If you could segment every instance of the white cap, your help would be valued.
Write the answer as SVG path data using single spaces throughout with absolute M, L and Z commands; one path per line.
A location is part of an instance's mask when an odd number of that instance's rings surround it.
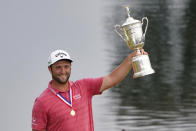
M 52 52 L 49 57 L 48 62 L 48 66 L 49 66 L 60 60 L 64 60 L 62 59 L 67 60 L 68 60 L 72 62 L 73 61 L 70 57 L 70 56 L 66 51 L 62 50 L 56 50 Z

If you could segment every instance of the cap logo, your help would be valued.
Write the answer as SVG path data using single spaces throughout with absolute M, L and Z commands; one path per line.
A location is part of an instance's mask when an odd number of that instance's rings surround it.
M 59 53 L 54 56 L 57 57 L 60 55 L 61 58 L 63 58 L 63 56 L 67 56 L 67 54 L 63 53 Z

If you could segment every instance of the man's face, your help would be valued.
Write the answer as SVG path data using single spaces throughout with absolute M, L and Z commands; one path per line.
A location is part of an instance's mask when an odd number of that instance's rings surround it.
M 55 63 L 50 67 L 49 66 L 49 70 L 52 76 L 53 80 L 54 80 L 60 84 L 65 84 L 69 79 L 71 72 L 71 62 L 70 62 L 66 60 L 62 60 L 58 61 Z

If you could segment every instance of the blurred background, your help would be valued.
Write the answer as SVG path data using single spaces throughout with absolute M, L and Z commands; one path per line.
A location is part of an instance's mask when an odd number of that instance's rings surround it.
M 0 111 L 0 126 L 2 131 L 12 131 L 10 130 L 24 131 L 31 130 L 31 113 L 34 100 L 47 87 L 48 82 L 51 78 L 47 68 L 47 62 L 49 54 L 56 49 L 63 49 L 69 52 L 74 60 L 72 70 L 71 80 L 75 80 L 88 77 L 98 77 L 106 75 L 122 62 L 125 57 L 131 52 L 124 41 L 114 32 L 114 25 L 118 24 L 122 25 L 125 21 L 127 16 L 124 6 L 129 4 L 131 12 L 131 16 L 136 19 L 140 20 L 144 17 L 148 18 L 149 22 L 144 49 L 148 52 L 152 66 L 157 73 L 133 80 L 133 71 L 117 86 L 105 92 L 102 95 L 93 97 L 93 108 L 95 131 L 119 131 L 123 129 L 127 131 L 191 131 L 196 130 L 196 52 L 196 0 L 147 0 L 87 0 L 80 1 L 48 0 L 7 0 L 5 1 L 0 1 L 0 58 L 1 62 L 0 75 L 1 84 L 0 99 L 1 106 Z

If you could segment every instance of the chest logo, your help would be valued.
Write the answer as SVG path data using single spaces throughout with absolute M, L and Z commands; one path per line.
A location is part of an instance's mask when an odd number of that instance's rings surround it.
M 73 100 L 74 98 L 76 100 L 81 98 L 81 95 L 79 94 L 77 94 L 73 96 Z

